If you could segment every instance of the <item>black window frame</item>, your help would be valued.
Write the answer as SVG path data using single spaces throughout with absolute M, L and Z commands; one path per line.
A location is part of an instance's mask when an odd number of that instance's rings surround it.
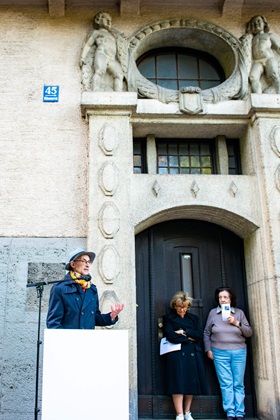
M 170 145 L 184 145 L 190 147 L 191 144 L 199 146 L 201 151 L 201 144 L 206 144 L 209 148 L 209 154 L 211 162 L 211 173 L 203 173 L 193 172 L 191 170 L 207 168 L 202 166 L 194 166 L 190 165 L 189 167 L 190 173 L 184 172 L 188 166 L 173 166 L 169 164 L 170 160 L 166 166 L 160 166 L 163 168 L 167 168 L 168 170 L 167 175 L 172 175 L 169 170 L 171 168 L 178 168 L 178 173 L 172 173 L 178 175 L 213 175 L 217 174 L 216 155 L 216 147 L 214 139 L 202 139 L 194 138 L 188 139 L 176 138 L 172 139 L 160 138 L 156 138 L 157 162 L 157 173 L 161 176 L 159 169 L 159 157 L 164 155 L 159 154 L 159 145 L 167 145 L 168 149 Z M 181 155 L 178 148 L 178 153 L 169 156 L 178 156 L 178 163 Z M 195 155 L 196 154 L 191 154 L 188 156 L 199 156 L 200 160 L 205 155 L 201 154 Z
M 136 63 L 138 68 L 146 59 L 154 57 L 155 61 L 155 73 L 154 77 L 146 77 L 145 74 L 142 74 L 140 68 L 139 70 L 142 75 L 148 80 L 157 85 L 162 86 L 158 83 L 159 79 L 161 80 L 172 81 L 176 81 L 177 87 L 176 89 L 179 90 L 184 86 L 199 86 L 202 90 L 217 86 L 222 83 L 226 80 L 224 71 L 221 65 L 217 59 L 209 53 L 189 48 L 179 47 L 165 47 L 151 50 L 145 53 L 139 57 Z M 178 55 L 182 54 L 189 57 L 193 57 L 197 60 L 198 74 L 199 78 L 178 78 Z M 176 78 L 172 77 L 168 78 L 158 77 L 158 70 L 157 61 L 159 56 L 168 55 L 172 55 L 176 55 L 176 72 L 177 76 Z M 214 69 L 217 74 L 218 81 L 210 87 L 204 88 L 200 85 L 205 82 L 213 82 L 217 79 L 201 77 L 200 68 L 200 61 L 198 60 L 202 60 L 208 64 Z M 180 81 L 186 80 L 186 84 L 179 87 Z
M 146 153 L 147 147 L 146 143 L 146 138 L 133 138 L 133 173 L 136 174 L 140 174 L 147 173 L 147 164 Z M 140 156 L 141 158 L 141 165 L 134 165 L 134 161 L 135 155 Z M 135 146 L 136 144 L 140 146 L 140 153 L 135 154 Z M 140 168 L 140 171 L 135 172 L 135 168 Z
M 226 139 L 227 148 L 228 160 L 228 174 L 231 175 L 240 175 L 242 174 L 241 161 L 240 147 L 240 143 L 239 139 Z M 231 146 L 232 147 L 234 151 L 233 155 L 232 155 L 229 150 Z M 235 162 L 235 163 L 234 167 L 233 164 L 231 167 L 231 162 L 233 158 Z

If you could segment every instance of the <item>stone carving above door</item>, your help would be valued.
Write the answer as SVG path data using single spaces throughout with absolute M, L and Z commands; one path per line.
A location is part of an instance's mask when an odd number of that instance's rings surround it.
M 246 57 L 246 61 L 249 73 L 249 77 L 252 93 L 273 93 L 280 94 L 280 76 L 279 72 L 280 58 L 280 44 L 274 35 L 270 31 L 269 24 L 264 16 L 256 15 L 248 22 L 247 27 L 246 34 L 241 37 L 241 41 L 243 46 L 243 50 Z
M 159 22 L 145 27 L 131 37 L 129 44 L 128 88 L 130 90 L 138 91 L 141 96 L 156 99 L 166 103 L 179 101 L 180 91 L 176 90 L 167 89 L 154 84 L 141 75 L 136 64 L 136 60 L 144 53 L 153 49 L 159 48 L 163 45 L 172 47 L 179 46 L 209 53 L 217 59 L 223 68 L 226 76 L 226 80 L 218 86 L 210 89 L 202 90 L 201 94 L 203 101 L 215 103 L 222 100 L 237 99 L 243 99 L 246 95 L 248 91 L 248 72 L 245 63 L 245 56 L 242 49 L 242 43 L 232 34 L 220 27 L 206 22 L 192 19 L 186 20 L 180 20 L 176 20 Z M 203 112 L 203 109 L 198 109 L 197 113 Z M 189 112 L 186 108 L 185 112 Z
M 126 71 L 125 65 L 126 61 L 124 58 L 127 53 L 127 42 L 124 35 L 112 28 L 112 17 L 106 12 L 98 12 L 93 19 L 93 30 L 88 37 L 83 47 L 80 59 L 80 66 L 82 73 L 82 82 L 84 91 L 93 91 L 97 92 L 108 91 L 115 91 L 119 92 L 123 91 L 124 85 L 124 78 Z
M 204 103 L 215 103 L 235 99 L 245 99 L 249 92 L 249 75 L 253 92 L 260 92 L 255 87 L 253 67 L 258 57 L 254 43 L 252 31 L 238 39 L 235 35 L 212 23 L 195 19 L 189 19 L 167 20 L 147 25 L 129 37 L 125 36 L 111 27 L 112 21 L 111 16 L 104 12 L 99 12 L 94 19 L 94 28 L 83 48 L 80 61 L 82 76 L 83 89 L 87 91 L 125 91 L 138 92 L 141 98 L 156 99 L 164 103 L 176 102 L 180 104 L 180 112 L 192 114 L 204 114 Z M 225 81 L 216 86 L 198 91 L 188 91 L 192 86 L 185 86 L 178 90 L 167 89 L 156 84 L 149 80 L 141 74 L 137 66 L 137 61 L 144 53 L 164 47 L 171 48 L 186 48 L 209 54 L 219 62 L 225 74 Z M 265 69 L 268 80 L 274 85 L 274 92 L 278 90 L 279 75 L 274 77 Z M 262 41 L 268 43 L 268 38 L 275 48 L 278 44 L 270 34 L 263 34 L 266 38 Z M 268 45 L 262 48 L 268 50 Z M 188 107 L 188 99 L 191 101 Z

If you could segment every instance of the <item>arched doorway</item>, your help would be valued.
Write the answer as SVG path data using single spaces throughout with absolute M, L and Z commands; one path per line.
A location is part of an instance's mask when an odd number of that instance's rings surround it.
M 138 375 L 138 388 L 139 418 L 163 419 L 174 418 L 174 413 L 171 398 L 165 394 L 164 361 L 159 354 L 159 343 L 162 332 L 160 325 L 162 316 L 167 312 L 170 299 L 177 290 L 184 290 L 189 292 L 194 299 L 191 311 L 198 315 L 203 327 L 210 309 L 215 305 L 213 297 L 215 289 L 222 285 L 228 285 L 236 289 L 238 298 L 238 305 L 248 316 L 242 239 L 231 232 L 215 224 L 194 220 L 176 220 L 155 225 L 137 235 L 136 242 L 137 325 Z M 219 387 L 213 365 L 210 360 L 206 360 L 206 370 L 209 389 L 209 395 L 195 397 L 192 407 L 192 411 L 196 418 L 224 418 Z M 246 372 L 245 384 L 246 388 L 246 415 L 253 417 L 253 395 L 250 343 L 249 341 L 249 354 Z

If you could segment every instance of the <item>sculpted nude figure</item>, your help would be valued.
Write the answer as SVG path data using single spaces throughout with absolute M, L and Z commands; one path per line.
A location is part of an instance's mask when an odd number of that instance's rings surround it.
M 269 31 L 269 26 L 266 20 L 263 16 L 255 16 L 248 22 L 247 31 L 253 35 L 252 42 L 252 57 L 253 61 L 249 77 L 253 94 L 254 93 L 262 93 L 261 77 L 264 75 L 269 85 L 274 87 L 277 94 L 280 94 L 280 82 L 278 65 L 278 61 L 273 51 L 273 50 L 280 54 L 280 46 L 273 35 Z
M 113 91 L 122 91 L 123 87 L 123 72 L 120 64 L 117 58 L 117 44 L 116 39 L 111 30 L 112 18 L 107 12 L 98 12 L 94 18 L 94 28 L 95 28 L 89 37 L 82 51 L 80 62 L 80 66 L 83 70 L 83 66 L 92 67 L 84 70 L 84 79 L 89 79 L 84 82 L 88 91 L 91 82 L 89 78 L 92 74 L 92 91 L 99 91 L 104 90 L 102 87 L 102 79 L 106 72 L 113 77 Z M 91 51 L 94 51 L 94 56 L 90 59 Z M 85 76 L 87 72 L 91 75 L 89 76 Z

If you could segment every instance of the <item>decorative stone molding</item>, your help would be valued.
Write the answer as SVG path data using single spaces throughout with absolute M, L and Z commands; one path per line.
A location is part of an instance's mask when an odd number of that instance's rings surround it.
M 238 188 L 234 182 L 232 181 L 230 185 L 229 189 L 233 196 L 235 197 L 238 191 Z
M 98 269 L 102 279 L 103 279 L 104 283 L 108 284 L 112 284 L 118 276 L 120 272 L 120 258 L 118 253 L 113 245 L 105 245 L 98 257 Z
M 176 90 L 166 89 L 154 84 L 142 76 L 137 67 L 136 60 L 144 53 L 155 48 L 159 48 L 163 45 L 172 47 L 176 46 L 185 47 L 207 52 L 215 56 L 224 69 L 226 76 L 226 80 L 220 85 L 210 89 L 202 90 L 201 94 L 204 101 L 214 103 L 222 100 L 237 99 L 241 99 L 245 97 L 248 91 L 248 70 L 246 67 L 246 58 L 243 51 L 241 42 L 233 35 L 222 28 L 206 22 L 193 19 L 179 20 L 169 20 L 152 24 L 145 27 L 131 37 L 129 44 L 128 87 L 128 91 L 138 91 L 143 97 L 157 99 L 165 103 L 173 102 L 179 102 L 180 91 Z M 197 112 L 201 112 L 200 107 Z
M 116 166 L 113 162 L 107 162 L 102 165 L 102 166 L 99 172 L 99 185 L 103 192 L 106 196 L 112 196 L 114 195 L 119 182 L 119 175 L 118 170 Z
M 191 186 L 191 190 L 195 198 L 196 198 L 200 189 L 196 181 L 193 181 L 192 185 Z
M 113 202 L 107 202 L 105 203 L 104 203 L 99 212 L 98 219 L 98 225 L 100 230 L 105 238 L 110 239 L 114 238 L 118 231 L 119 231 L 120 225 L 120 213 L 118 209 Z
M 179 93 L 179 101 L 181 113 L 182 112 L 190 114 L 195 114 L 204 113 L 204 108 L 202 95 L 201 90 L 199 87 L 187 87 L 182 89 Z
M 115 127 L 111 124 L 107 123 L 104 125 L 100 131 L 99 136 L 99 145 L 101 149 L 106 156 L 112 156 L 115 152 L 118 146 L 118 140 L 117 131 Z
M 276 186 L 279 192 L 280 190 L 280 165 L 278 165 L 278 166 L 275 173 L 275 178 Z
M 160 192 L 161 188 L 160 185 L 157 180 L 156 180 L 153 185 L 152 189 L 156 197 L 157 196 L 158 196 Z
M 272 149 L 279 158 L 280 156 L 280 126 L 275 125 L 272 129 L 270 133 L 269 140 L 270 138 L 270 144 Z

